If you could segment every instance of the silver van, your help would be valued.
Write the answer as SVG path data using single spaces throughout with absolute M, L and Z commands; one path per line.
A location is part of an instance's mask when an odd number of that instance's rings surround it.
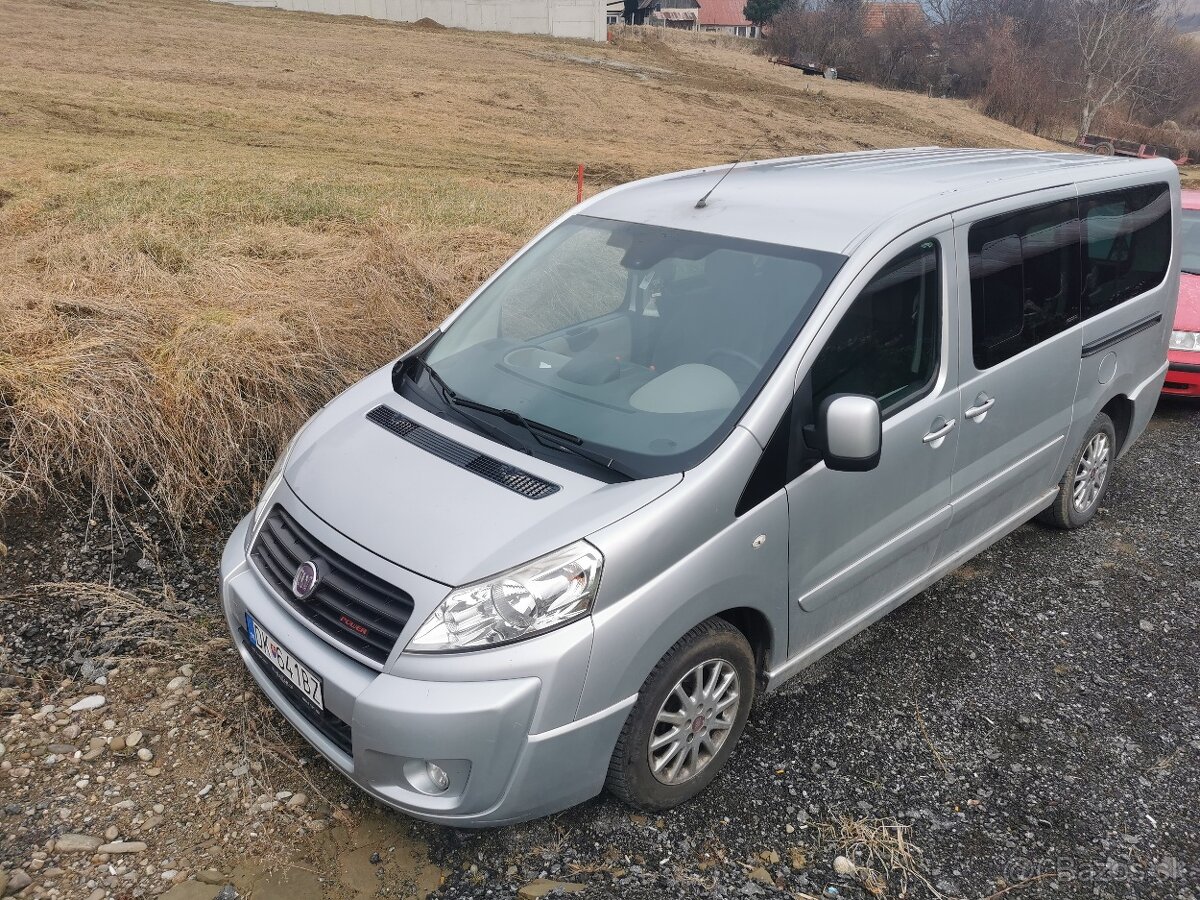
M 375 798 L 421 819 L 458 826 L 498 825 L 561 810 L 607 790 L 640 808 L 667 809 L 697 794 L 714 778 L 735 747 L 756 699 L 1035 515 L 1058 529 L 1084 526 L 1103 504 L 1113 463 L 1144 430 L 1161 390 L 1178 283 L 1179 179 L 1172 163 L 1040 152 L 924 148 L 785 159 L 671 174 L 618 187 L 575 207 L 519 252 L 418 347 L 333 399 L 306 424 L 281 456 L 258 505 L 237 527 L 222 556 L 223 605 L 239 653 L 264 693 L 322 755 Z

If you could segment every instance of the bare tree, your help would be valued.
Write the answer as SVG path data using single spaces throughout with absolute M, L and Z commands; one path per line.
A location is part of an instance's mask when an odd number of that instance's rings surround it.
M 1168 27 L 1162 7 L 1146 0 L 1067 0 L 1068 16 L 1077 55 L 1078 71 L 1077 75 L 1080 133 L 1088 133 L 1098 115 L 1106 109 L 1125 100 L 1138 84 L 1148 81 L 1153 70 L 1162 64 L 1164 39 Z
M 870 51 L 868 67 L 865 74 L 873 80 L 884 85 L 920 89 L 927 83 L 932 70 L 931 59 L 933 45 L 931 28 L 925 15 L 907 5 L 893 4 L 885 7 L 883 23 L 876 33 L 865 35 L 864 45 Z

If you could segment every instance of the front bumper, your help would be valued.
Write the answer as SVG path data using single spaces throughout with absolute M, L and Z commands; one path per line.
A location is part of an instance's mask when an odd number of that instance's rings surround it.
M 1168 371 L 1162 392 L 1168 395 L 1184 397 L 1200 397 L 1200 353 L 1185 351 L 1171 351 L 1168 356 Z
M 305 623 L 267 587 L 246 561 L 244 544 L 248 520 L 243 520 L 227 542 L 221 562 L 222 604 L 237 650 L 260 688 L 303 737 L 347 777 L 382 802 L 423 820 L 461 827 L 497 826 L 559 811 L 600 793 L 612 750 L 636 696 L 625 698 L 585 719 L 562 721 L 564 709 L 577 710 L 591 650 L 591 622 L 585 620 L 504 650 L 481 651 L 454 657 L 400 658 L 380 673 L 343 653 Z M 326 714 L 304 705 L 246 640 L 246 612 L 323 680 Z M 438 795 L 421 791 L 424 761 L 434 761 L 450 775 L 450 789 Z M 401 646 L 420 623 L 417 614 L 400 638 Z

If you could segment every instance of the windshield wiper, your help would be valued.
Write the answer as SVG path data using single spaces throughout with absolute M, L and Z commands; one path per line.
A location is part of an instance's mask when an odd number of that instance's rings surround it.
M 483 423 L 463 412 L 463 408 L 488 413 L 523 428 L 541 446 L 577 456 L 621 476 L 626 480 L 635 480 L 638 476 L 609 457 L 583 447 L 583 439 L 578 436 L 542 423 L 527 419 L 515 410 L 496 407 L 463 396 L 454 391 L 421 356 L 413 356 L 413 361 L 421 367 L 440 390 L 448 405 L 460 408 L 458 412 L 483 428 Z M 516 447 L 511 441 L 503 440 L 509 447 Z M 493 429 L 484 429 L 491 434 L 499 434 Z M 558 439 L 549 442 L 543 435 Z M 517 447 L 524 452 L 529 453 L 527 448 Z
M 503 417 L 507 420 L 522 427 L 542 446 L 562 452 L 570 453 L 620 475 L 626 480 L 636 480 L 637 475 L 619 464 L 611 458 L 581 446 L 584 441 L 580 437 L 533 420 L 529 420 L 514 410 L 490 408 L 486 411 L 492 412 Z M 560 443 L 545 440 L 541 434 L 557 438 L 568 443 Z
M 459 396 L 424 358 L 418 355 L 411 357 L 412 362 L 424 370 L 441 395 L 448 408 L 452 408 L 478 430 L 511 448 L 530 455 L 529 449 L 514 441 L 501 431 L 466 413 L 462 407 L 478 408 L 483 405 Z M 406 369 L 411 377 L 413 372 Z M 490 411 L 490 407 L 483 410 Z

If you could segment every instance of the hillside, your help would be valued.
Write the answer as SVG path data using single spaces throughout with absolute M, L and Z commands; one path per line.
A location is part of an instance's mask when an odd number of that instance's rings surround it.
M 236 7 L 193 0 L 0 0 L 0 397 L 0 494 L 69 483 L 78 475 L 107 500 L 146 485 L 173 520 L 200 516 L 227 499 L 243 502 L 253 472 L 264 472 L 280 441 L 344 384 L 395 355 L 420 336 L 538 227 L 574 201 L 574 167 L 587 164 L 590 191 L 632 177 L 734 159 L 758 141 L 754 157 L 897 145 L 1043 146 L 1038 140 L 980 116 L 963 104 L 804 77 L 740 50 L 694 39 L 606 46 Z

